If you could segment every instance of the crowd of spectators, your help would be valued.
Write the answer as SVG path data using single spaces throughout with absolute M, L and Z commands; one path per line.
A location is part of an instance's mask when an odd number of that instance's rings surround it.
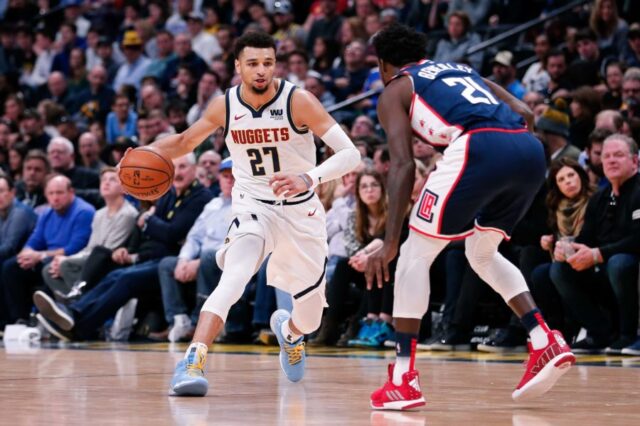
M 533 205 L 501 252 L 520 268 L 550 324 L 561 329 L 579 351 L 638 354 L 638 265 L 640 261 L 640 217 L 637 145 L 640 129 L 640 2 L 613 0 L 586 2 L 485 49 L 476 48 L 482 41 L 568 4 L 569 0 L 172 0 L 0 0 L 0 168 L 0 323 L 31 322 L 35 307 L 52 298 L 63 304 L 67 325 L 48 329 L 60 339 L 126 339 L 133 335 L 156 340 L 185 341 L 193 331 L 199 308 L 221 276 L 214 259 L 230 221 L 231 165 L 220 128 L 192 154 L 175 160 L 176 176 L 171 190 L 152 206 L 124 195 L 114 167 L 128 148 L 147 145 L 161 136 L 183 131 L 200 117 L 211 99 L 239 82 L 232 51 L 235 38 L 247 31 L 268 31 L 277 41 L 275 77 L 286 79 L 314 94 L 351 136 L 363 157 L 358 170 L 316 189 L 328 213 L 327 313 L 323 325 L 310 343 L 378 347 L 393 339 L 392 312 L 393 288 L 366 290 L 363 275 L 367 255 L 382 243 L 387 207 L 385 186 L 389 170 L 388 145 L 376 119 L 376 94 L 335 109 L 337 104 L 382 85 L 370 37 L 392 21 L 408 24 L 429 34 L 428 58 L 467 63 L 529 105 L 536 115 L 536 133 L 548 152 L 548 181 L 539 191 Z M 495 351 L 524 349 L 526 334 L 467 264 L 462 243 L 453 241 L 432 267 L 432 305 L 424 320 L 422 348 L 433 350 L 475 349 Z M 267 340 L 270 311 L 290 303 L 285 295 L 267 286 L 263 267 L 230 313 L 223 341 Z M 413 145 L 417 168 L 413 202 L 440 154 L 418 138 Z M 331 154 L 318 140 L 318 161 Z

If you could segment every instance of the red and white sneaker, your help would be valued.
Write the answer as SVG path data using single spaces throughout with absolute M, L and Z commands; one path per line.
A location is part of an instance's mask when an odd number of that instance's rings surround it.
M 512 398 L 516 401 L 522 401 L 528 399 L 537 397 L 545 393 L 552 388 L 559 378 L 566 373 L 575 362 L 576 358 L 564 339 L 562 333 L 556 330 L 552 330 L 547 333 L 548 339 L 548 345 L 538 350 L 534 350 L 529 342 L 529 358 L 526 365 L 526 371 L 520 383 L 512 394 Z
M 388 381 L 380 388 L 371 394 L 370 403 L 372 409 L 377 410 L 406 410 L 420 406 L 425 405 L 425 401 L 422 395 L 419 380 L 419 374 L 417 370 L 410 370 L 402 376 L 403 381 L 401 385 L 397 386 L 393 384 L 393 372 L 394 364 L 389 364 L 388 369 Z

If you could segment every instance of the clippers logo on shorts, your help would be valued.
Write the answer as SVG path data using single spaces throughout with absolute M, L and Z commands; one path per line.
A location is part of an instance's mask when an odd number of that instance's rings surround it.
M 283 120 L 284 116 L 283 113 L 283 109 L 271 109 L 270 111 L 270 115 L 272 119 L 277 120 Z
M 285 127 L 286 128 L 267 128 L 247 129 L 231 130 L 230 133 L 232 139 L 235 144 L 253 144 L 270 143 L 285 142 L 289 141 L 290 137 L 289 129 Z
M 425 190 L 421 199 L 417 213 L 417 216 L 427 222 L 431 223 L 433 219 L 433 215 L 432 210 L 436 206 L 438 199 L 438 195 L 435 194 L 428 190 Z

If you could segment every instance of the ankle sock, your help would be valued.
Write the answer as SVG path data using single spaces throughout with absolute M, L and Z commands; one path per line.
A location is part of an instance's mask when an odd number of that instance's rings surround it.
M 186 352 L 184 357 L 187 361 L 187 365 L 190 366 L 191 365 L 202 370 L 205 368 L 207 354 L 208 350 L 208 346 L 203 343 L 199 342 L 192 342 L 188 348 Z
M 292 331 L 290 325 L 289 327 L 290 320 L 289 320 L 282 322 L 281 328 L 282 336 L 283 334 L 285 340 L 289 343 L 293 343 L 299 340 L 302 336 L 302 335 L 297 334 Z
M 548 344 L 548 339 L 547 334 L 550 330 L 546 324 L 539 309 L 536 308 L 527 313 L 520 319 L 523 325 L 529 334 L 533 349 L 540 349 L 544 347 Z
M 396 332 L 396 362 L 394 368 L 392 381 L 394 385 L 399 386 L 402 384 L 402 377 L 405 373 L 414 369 L 415 359 L 415 354 L 418 335 L 409 333 L 404 333 Z

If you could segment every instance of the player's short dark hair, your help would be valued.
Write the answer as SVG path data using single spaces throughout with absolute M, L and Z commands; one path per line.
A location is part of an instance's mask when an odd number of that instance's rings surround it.
M 427 36 L 424 34 L 404 25 L 394 23 L 379 31 L 373 38 L 373 43 L 378 58 L 396 67 L 400 67 L 410 63 L 417 62 L 425 58 L 426 54 Z
M 259 48 L 271 48 L 276 52 L 276 45 L 275 41 L 273 37 L 267 33 L 262 31 L 249 31 L 237 39 L 236 39 L 234 47 L 234 55 L 237 60 L 240 54 L 244 48 L 248 47 Z

